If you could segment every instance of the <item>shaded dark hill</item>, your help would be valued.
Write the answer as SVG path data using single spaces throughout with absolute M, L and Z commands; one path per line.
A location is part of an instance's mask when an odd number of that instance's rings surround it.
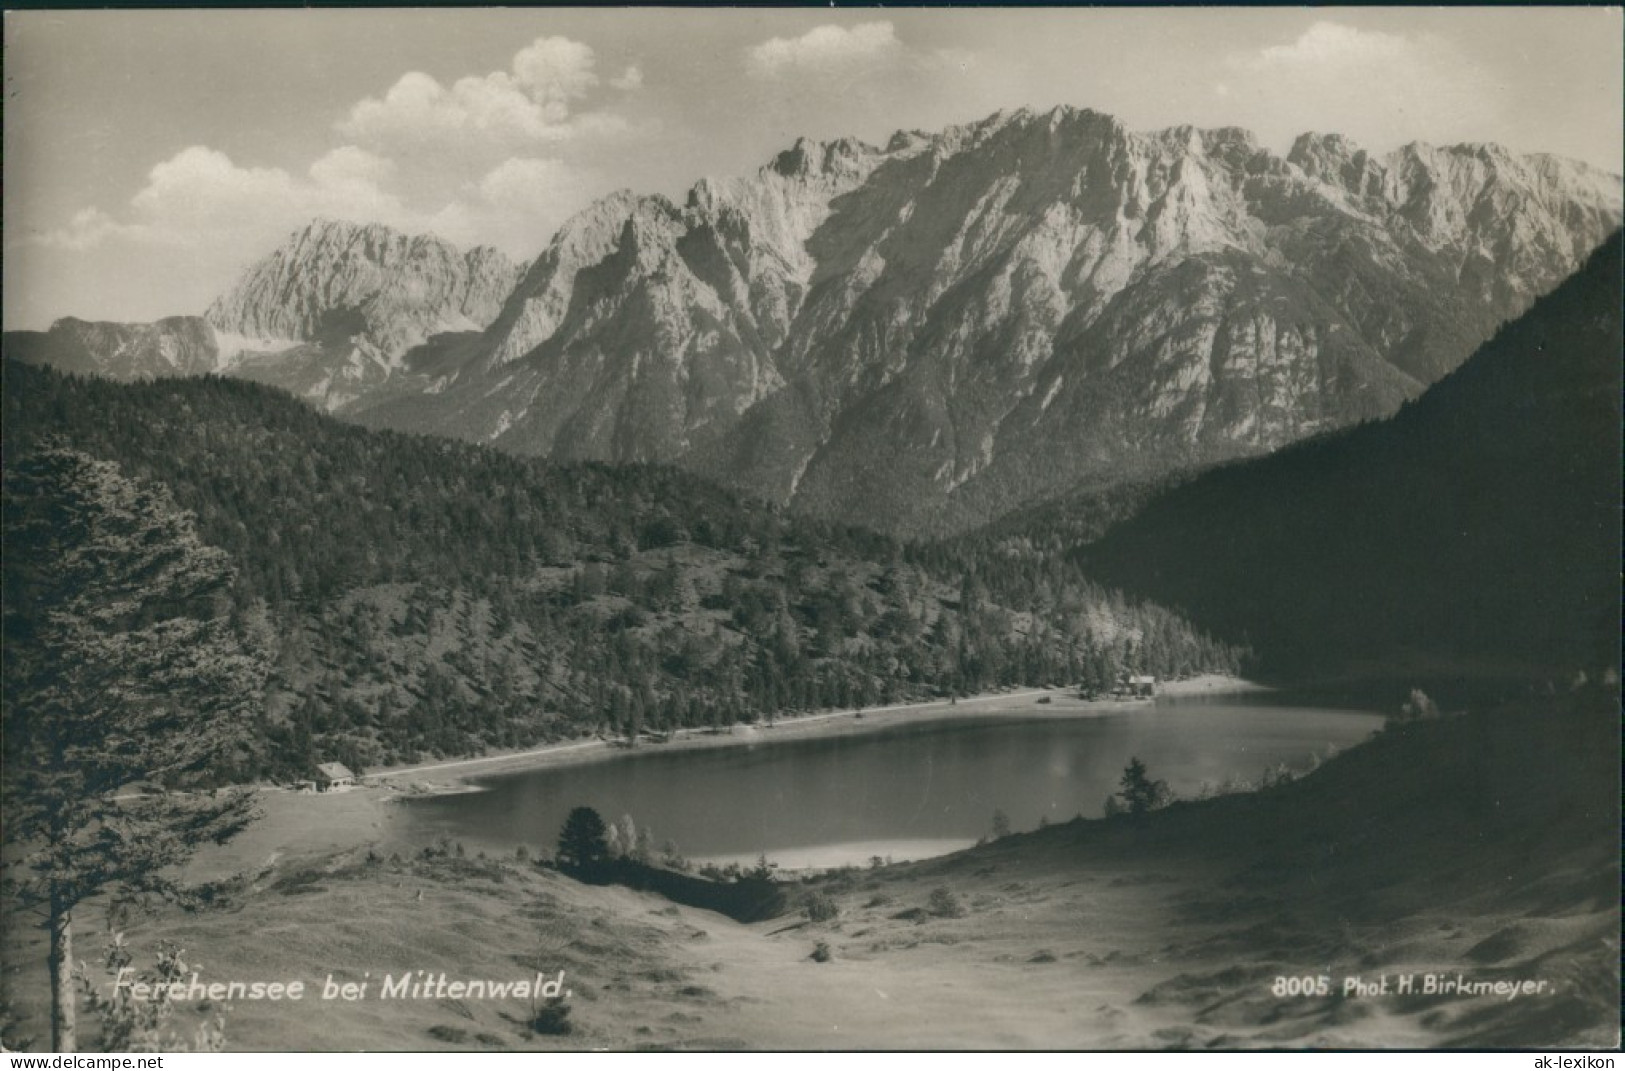
M 1248 637 L 1268 668 L 1288 673 L 1341 668 L 1373 659 L 1416 666 L 1477 664 L 1544 669 L 1615 664 L 1618 655 L 1621 372 L 1621 239 L 1617 233 L 1576 275 L 1504 328 L 1467 363 L 1393 418 L 1290 448 L 1267 458 L 1217 469 L 1153 499 L 1144 510 L 1077 554 L 1089 575 L 1178 606 L 1220 633 Z

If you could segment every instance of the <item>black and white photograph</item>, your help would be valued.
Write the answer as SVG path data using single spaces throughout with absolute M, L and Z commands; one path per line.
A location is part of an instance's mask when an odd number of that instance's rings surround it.
M 0 1047 L 12 1053 L 238 1052 L 1616 1050 L 1621 1040 L 1621 441 L 1625 10 L 1620 7 L 789 7 L 54 9 L 5 10 L 3 148 L 3 733 L 0 737 Z

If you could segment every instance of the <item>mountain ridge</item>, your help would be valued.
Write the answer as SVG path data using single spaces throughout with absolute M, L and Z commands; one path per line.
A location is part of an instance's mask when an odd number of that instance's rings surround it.
M 1579 265 L 1621 219 L 1620 179 L 1577 162 L 1485 145 L 1409 145 L 1375 156 L 1341 135 L 1305 133 L 1280 157 L 1243 129 L 1178 126 L 1137 134 L 1102 112 L 1059 106 L 1044 112 L 1018 108 L 932 133 L 899 130 L 881 148 L 855 139 L 798 140 L 749 175 L 699 180 L 679 199 L 617 191 L 570 218 L 527 266 L 374 227 L 324 222 L 295 233 L 209 309 L 225 372 L 276 384 L 361 424 L 485 442 L 514 453 L 611 462 L 667 461 L 801 511 L 917 537 L 957 532 L 1077 487 L 1156 481 L 1393 413 Z
M 566 223 L 481 341 L 441 368 L 434 395 L 390 399 L 354 413 L 362 422 L 482 440 L 516 452 L 605 460 L 669 460 L 815 513 L 917 534 L 986 517 L 1126 465 L 1148 475 L 1266 451 L 1320 430 L 1387 414 L 1459 361 L 1504 318 L 1568 273 L 1618 216 L 1617 182 L 1580 165 L 1472 147 L 1411 146 L 1374 159 L 1343 139 L 1301 138 L 1295 155 L 1319 176 L 1358 159 L 1373 177 L 1363 185 L 1319 179 L 1236 128 L 1130 133 L 1110 115 L 1060 108 L 1006 113 L 930 135 L 898 132 L 884 150 L 855 141 L 799 142 L 748 178 L 701 181 L 683 203 L 622 193 Z M 1522 266 L 1507 282 L 1492 269 L 1501 262 Z
M 492 247 L 478 246 L 464 251 L 436 236 L 401 232 L 385 226 L 319 218 L 291 232 L 277 248 L 254 264 L 200 316 L 169 317 L 149 324 L 88 323 L 67 316 L 43 332 L 7 332 L 7 349 L 22 360 L 121 380 L 214 373 L 233 375 L 282 387 L 324 409 L 341 410 L 363 396 L 395 385 L 405 353 L 436 334 L 479 331 L 492 319 L 523 268 Z

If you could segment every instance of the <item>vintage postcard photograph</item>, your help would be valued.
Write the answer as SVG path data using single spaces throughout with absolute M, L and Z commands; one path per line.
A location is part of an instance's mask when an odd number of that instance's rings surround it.
M 10 10 L 4 15 L 3 756 L 0 777 L 0 1042 L 7 1051 L 1610 1050 L 1620 1043 L 1620 585 L 1622 277 L 1622 8 L 621 8 Z

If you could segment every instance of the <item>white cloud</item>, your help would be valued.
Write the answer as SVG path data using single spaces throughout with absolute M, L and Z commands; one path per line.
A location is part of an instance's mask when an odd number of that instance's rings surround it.
M 516 79 L 526 88 L 531 98 L 541 104 L 563 106 L 583 96 L 599 82 L 593 70 L 596 61 L 593 50 L 587 45 L 560 37 L 539 38 L 514 56 L 513 68 Z
M 745 58 L 747 72 L 755 78 L 771 79 L 802 74 L 829 75 L 878 66 L 901 59 L 904 49 L 890 21 L 857 24 L 849 28 L 835 25 L 819 26 L 796 38 L 772 38 L 747 49 Z
M 73 252 L 82 252 L 96 248 L 113 239 L 141 239 L 146 237 L 141 227 L 119 222 L 99 208 L 89 207 L 76 211 L 65 226 L 45 232 L 31 239 L 33 244 Z
M 333 150 L 313 163 L 309 170 L 310 177 L 319 185 L 331 187 L 370 185 L 377 186 L 389 181 L 397 174 L 398 168 L 394 162 L 353 146 L 346 145 Z
M 1264 47 L 1255 53 L 1230 57 L 1227 66 L 1230 77 L 1214 89 L 1229 100 L 1245 101 L 1270 118 L 1276 129 L 1269 132 L 1281 138 L 1307 130 L 1342 132 L 1372 147 L 1384 147 L 1410 140 L 1476 140 L 1489 137 L 1502 106 L 1504 90 L 1500 82 L 1441 39 L 1424 34 L 1399 34 L 1365 30 L 1332 21 L 1319 21 L 1291 42 Z
M 433 233 L 466 247 L 478 244 L 494 245 L 521 259 L 537 255 L 562 220 L 591 201 L 593 187 L 587 174 L 561 160 L 546 158 L 514 158 L 504 161 L 478 179 L 465 184 L 456 198 L 419 220 L 415 228 Z
M 355 146 L 340 146 L 312 163 L 304 177 L 279 168 L 241 167 L 220 151 L 196 145 L 153 167 L 145 186 L 130 200 L 126 221 L 93 207 L 80 210 L 65 226 L 34 239 L 36 244 L 78 253 L 112 242 L 185 247 L 213 257 L 229 254 L 238 264 L 263 253 L 290 232 L 318 216 L 381 223 L 409 232 L 430 232 L 462 245 L 493 244 L 519 257 L 533 256 L 564 217 L 590 200 L 590 187 L 582 171 L 561 160 L 537 157 L 513 157 L 463 182 L 452 197 L 416 208 L 392 189 L 399 171 L 393 162 Z
M 334 127 L 345 140 L 300 171 L 238 164 L 215 148 L 194 145 L 155 165 L 123 210 L 84 207 L 62 226 L 28 240 L 35 245 L 82 253 L 110 243 L 188 247 L 196 257 L 247 262 L 316 216 L 382 223 L 407 231 L 436 233 L 459 244 L 493 243 L 520 257 L 534 255 L 562 219 L 590 199 L 582 169 L 556 155 L 567 142 L 618 137 L 632 128 L 623 115 L 603 107 L 584 107 L 601 83 L 591 47 L 562 37 L 540 37 L 514 54 L 509 70 L 459 78 L 447 86 L 421 71 L 404 74 L 384 94 L 357 101 Z M 631 65 L 609 83 L 623 94 L 642 87 L 642 70 Z
M 531 207 L 556 197 L 558 189 L 572 181 L 571 169 L 555 159 L 515 158 L 505 161 L 482 178 L 477 188 L 481 200 L 489 205 L 507 207 Z
M 425 72 L 405 73 L 382 97 L 369 97 L 354 105 L 347 116 L 335 126 L 339 134 L 360 146 L 390 156 L 442 153 L 478 156 L 486 162 L 569 139 L 585 131 L 600 132 L 603 124 L 584 124 L 571 110 L 599 85 L 595 55 L 590 46 L 561 37 L 540 37 L 513 57 L 511 70 L 460 78 L 447 87 Z
M 369 98 L 355 105 L 348 118 L 338 125 L 338 132 L 358 143 L 392 153 L 417 152 L 435 148 L 470 148 L 484 143 L 499 146 L 563 139 L 569 132 L 564 123 L 569 110 L 562 101 L 535 100 L 506 74 L 458 79 L 449 89 L 428 75 L 414 71 L 403 76 L 382 98 Z
M 312 164 L 306 177 L 297 177 L 280 168 L 241 167 L 220 151 L 196 145 L 153 167 L 146 185 L 130 201 L 134 224 L 122 231 L 105 235 L 193 246 L 233 238 L 275 236 L 318 215 L 396 223 L 409 216 L 400 199 L 379 185 L 392 173 L 392 164 L 355 147 L 338 148 Z
M 377 180 L 388 172 L 387 163 L 350 146 L 328 154 L 312 164 L 308 178 L 297 178 L 281 168 L 240 167 L 221 151 L 193 145 L 151 169 L 146 185 L 129 201 L 129 222 L 117 222 L 98 209 L 86 209 L 75 215 L 73 226 L 83 240 L 70 248 L 86 249 L 113 240 L 195 247 L 277 235 L 317 215 L 351 218 L 400 217 L 403 211 L 399 200 L 382 191 Z

